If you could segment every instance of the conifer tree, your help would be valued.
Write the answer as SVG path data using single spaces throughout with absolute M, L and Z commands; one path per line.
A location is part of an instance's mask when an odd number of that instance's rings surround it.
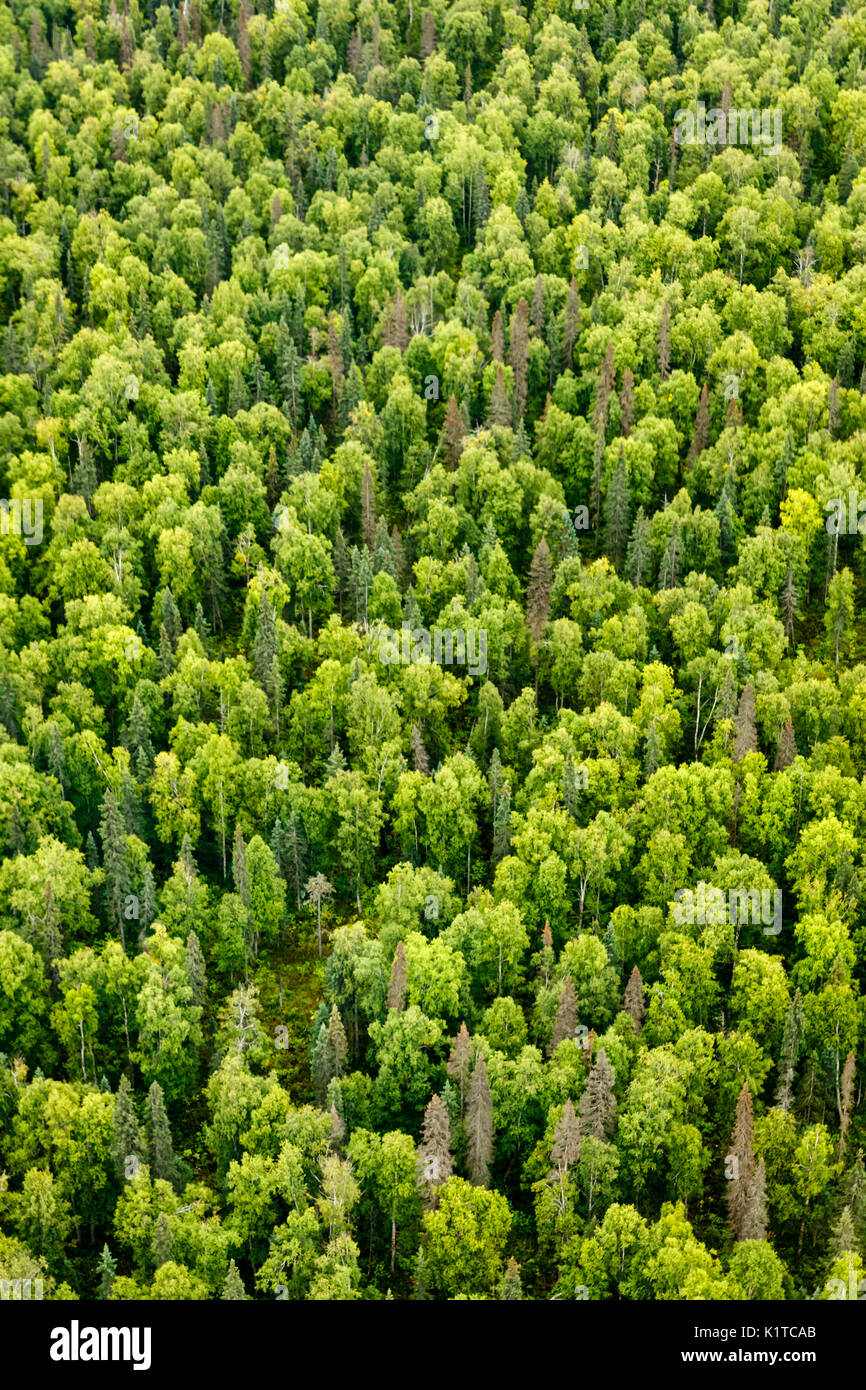
M 498 308 L 494 313 L 491 328 L 491 357 L 493 361 L 504 365 L 505 360 L 504 335 L 501 312 Z
M 669 374 L 671 346 L 670 339 L 670 309 L 668 301 L 664 302 L 658 332 L 658 367 L 662 382 L 667 381 Z
M 192 989 L 192 1003 L 198 1006 L 203 1006 L 206 1001 L 206 967 L 198 936 L 194 931 L 190 931 L 187 936 L 185 946 L 184 964 L 189 982 Z
M 491 211 L 491 202 L 488 182 L 483 162 L 479 160 L 476 171 L 475 186 L 475 198 L 473 210 L 473 219 L 476 238 L 489 219 Z
M 269 595 L 263 590 L 260 599 L 252 650 L 252 658 L 253 672 L 255 679 L 266 691 L 270 691 L 273 664 L 278 654 L 278 641 L 276 625 L 276 616 Z
M 488 409 L 487 422 L 489 426 L 507 427 L 511 425 L 512 415 L 508 400 L 503 371 L 501 366 L 497 371 Z
M 527 625 L 534 644 L 538 644 L 549 618 L 553 577 L 553 566 L 552 559 L 546 539 L 542 536 L 534 551 L 527 588 L 526 605 Z
M 592 428 L 595 435 L 604 435 L 607 423 L 609 397 L 614 381 L 613 340 L 609 340 L 604 359 L 601 365 L 597 384 L 593 411 Z
M 634 376 L 631 367 L 626 367 L 623 376 L 623 383 L 620 395 L 620 431 L 623 438 L 630 438 L 634 415 Z
M 539 273 L 536 277 L 530 309 L 530 322 L 536 336 L 542 338 L 544 334 L 545 322 L 545 290 L 543 276 Z
M 226 1278 L 224 1282 L 221 1298 L 225 1301 L 246 1301 L 247 1296 L 242 1278 L 238 1270 L 235 1260 L 231 1258 Z
M 339 1152 L 345 1138 L 346 1129 L 344 1121 L 338 1109 L 336 1100 L 332 1100 L 329 1112 L 330 1124 L 329 1141 L 332 1149 Z M 339 1078 L 333 1078 L 329 1090 L 329 1094 L 333 1087 L 339 1087 Z
M 129 852 L 126 837 L 126 831 L 117 794 L 110 786 L 103 797 L 100 829 L 103 851 L 102 857 L 109 914 L 118 927 L 122 946 L 125 952 L 124 908 L 126 899 L 131 890 Z
M 503 783 L 501 793 L 497 801 L 496 808 L 493 819 L 493 830 L 492 861 L 496 865 L 508 854 L 510 843 L 511 800 L 511 789 L 510 784 L 506 779 Z
M 248 29 L 246 5 L 243 0 L 239 10 L 237 36 L 237 50 L 245 86 L 249 87 L 251 71 L 251 53 Z
M 245 909 L 249 912 L 251 903 L 251 889 L 247 865 L 246 846 L 240 824 L 237 822 L 233 841 L 232 864 L 233 880 L 236 892 L 240 898 Z
M 447 455 L 451 468 L 455 467 L 462 453 L 462 443 L 466 427 L 454 394 L 449 399 L 446 414 L 444 428 L 447 450 Z
M 335 316 L 332 312 L 328 318 L 327 351 L 332 384 L 332 401 L 335 407 L 343 391 L 345 376 L 343 356 Z
M 174 1248 L 174 1237 L 168 1217 L 165 1211 L 160 1211 L 153 1224 L 151 1240 L 151 1249 L 154 1267 L 157 1270 L 171 1259 Z
M 789 716 L 780 729 L 777 746 L 777 750 L 773 768 L 774 772 L 782 771 L 793 763 L 794 759 L 798 756 L 798 752 L 792 720 Z
M 752 1095 L 745 1081 L 737 1102 L 735 1120 L 726 1160 L 728 1220 L 733 1237 L 736 1241 L 759 1238 L 751 1234 L 760 1223 L 762 1192 L 756 1188 L 753 1143 L 754 1132 Z
M 339 1078 L 344 1072 L 348 1056 L 348 1046 L 344 1027 L 336 1003 L 331 1010 L 328 1027 L 328 1041 L 333 1068 L 331 1074 Z
M 464 1112 L 465 1087 L 473 1050 L 468 1030 L 464 1021 L 461 1025 L 457 1035 L 453 1040 L 452 1049 L 446 1067 L 447 1075 L 453 1080 L 459 1083 L 460 1115 Z
M 542 933 L 542 947 L 537 956 L 539 974 L 545 987 L 549 987 L 550 977 L 555 961 L 555 954 L 553 948 L 553 938 L 549 922 L 546 919 Z
M 412 727 L 411 739 L 412 751 L 415 770 L 423 776 L 428 776 L 430 769 L 429 758 L 420 727 L 416 724 Z
M 523 1299 L 522 1285 L 520 1274 L 520 1267 L 512 1256 L 508 1262 L 502 1281 L 499 1287 L 498 1296 L 500 1301 L 517 1301 Z
M 405 303 L 402 288 L 398 286 L 391 306 L 390 335 L 391 344 L 404 353 L 409 340 Z
M 488 1186 L 493 1152 L 493 1108 L 484 1055 L 479 1052 L 474 1066 L 468 1093 L 465 1124 L 467 1150 L 466 1157 L 470 1181 L 477 1186 Z
M 740 762 L 747 754 L 758 751 L 755 697 L 754 687 L 749 682 L 744 688 L 740 698 L 734 725 L 734 738 L 731 756 L 734 763 Z
M 626 566 L 626 574 L 631 583 L 638 587 L 644 586 L 649 582 L 651 571 L 650 524 L 642 506 L 638 510 L 632 530 L 627 553 Z
M 781 603 L 783 623 L 788 640 L 793 647 L 794 641 L 794 621 L 798 614 L 799 596 L 794 578 L 793 567 L 789 565 L 781 595 Z
M 161 1179 L 174 1184 L 177 1177 L 177 1162 L 175 1157 L 170 1126 L 164 1103 L 163 1092 L 158 1082 L 154 1081 L 149 1088 L 147 1128 L 148 1144 L 148 1158 L 152 1179 Z
M 327 1021 L 320 1024 L 312 1054 L 312 1071 L 314 1083 L 320 1102 L 324 1103 L 330 1083 L 335 1077 L 339 1078 L 344 1073 L 348 1056 L 348 1044 L 344 1028 L 337 1007 L 333 1005 Z
M 848 1252 L 859 1253 L 859 1247 L 854 1220 L 850 1207 L 844 1206 L 833 1229 L 831 1250 L 835 1259 Z
M 322 954 L 322 934 L 321 919 L 322 901 L 334 895 L 334 888 L 323 874 L 318 873 L 307 880 L 304 890 L 306 897 L 306 901 L 316 908 L 317 918 L 317 941 L 319 958 Z M 335 751 L 339 751 L 339 744 L 335 744 Z
M 438 1190 L 453 1173 L 450 1122 L 447 1109 L 438 1095 L 434 1094 L 426 1107 L 422 1127 L 421 1139 L 418 1150 L 418 1183 L 425 1195 L 426 1204 L 432 1208 L 436 1206 L 438 1198 Z
M 573 352 L 580 328 L 581 311 L 580 300 L 574 275 L 572 275 L 567 296 L 564 316 L 563 339 L 563 352 L 566 365 L 570 371 L 573 366 Z
M 700 395 L 688 457 L 688 462 L 694 462 L 707 447 L 709 435 L 709 420 L 708 389 L 705 382 Z
M 605 502 L 605 547 L 609 555 L 613 558 L 617 568 L 621 567 L 629 537 L 630 503 L 630 491 L 623 447 L 621 443 L 617 462 Z
M 793 1098 L 793 1084 L 796 1066 L 805 1033 L 805 1017 L 801 992 L 799 988 L 795 993 L 786 1015 L 780 1052 L 779 1071 L 779 1082 L 775 1099 L 775 1105 L 784 1110 L 790 1110 Z
M 551 1158 L 562 1180 L 570 1167 L 580 1158 L 582 1143 L 582 1129 L 570 1097 L 565 1102 L 562 1115 L 556 1123 L 551 1151 Z
M 767 1238 L 766 1182 L 765 1160 L 762 1156 L 756 1165 L 744 1221 L 742 1239 L 761 1241 Z
M 834 378 L 830 384 L 828 392 L 828 428 L 831 439 L 838 437 L 841 421 L 838 380 Z
M 127 1159 L 132 1157 L 140 1158 L 144 1150 L 140 1127 L 134 1111 L 132 1092 L 127 1077 L 122 1074 L 115 1097 L 113 1120 L 112 1153 L 117 1176 L 123 1180 L 127 1174 Z
M 577 1001 L 570 973 L 567 976 L 559 996 L 549 1051 L 552 1055 L 563 1040 L 574 1038 L 577 1026 Z
M 614 1090 L 615 1076 L 605 1051 L 601 1047 L 589 1073 L 579 1106 L 581 1134 L 609 1143 L 615 1130 L 617 1106 Z
M 361 488 L 361 520 L 364 543 L 371 552 L 375 545 L 376 517 L 376 507 L 373 480 L 369 462 L 365 462 Z
M 629 978 L 624 998 L 623 1009 L 632 1017 L 636 1033 L 640 1033 L 646 1011 L 646 1007 L 643 980 L 639 968 L 635 965 Z
M 387 999 L 387 1009 L 399 1012 L 403 1009 L 405 1002 L 407 979 L 407 964 L 403 942 L 399 940 L 397 944 L 391 967 Z
M 855 1076 L 855 1059 L 853 1050 L 848 1052 L 843 1068 L 838 1087 L 837 1098 L 840 1126 L 840 1134 L 838 1150 L 838 1159 L 842 1161 L 845 1151 L 853 1101 Z
M 102 1300 L 109 1299 L 116 1275 L 117 1263 L 113 1257 L 107 1243 L 105 1243 L 97 1265 L 97 1269 L 100 1275 L 99 1292 L 98 1296 Z
M 430 56 L 436 47 L 436 36 L 434 15 L 428 10 L 424 14 L 422 22 L 422 29 L 419 53 L 422 60 Z
M 529 347 L 529 308 L 524 297 L 520 297 L 511 322 L 509 357 L 509 362 L 513 370 L 515 421 L 522 420 L 525 408 L 527 389 L 527 370 Z
M 660 565 L 658 583 L 659 591 L 676 588 L 680 586 L 680 571 L 682 559 L 682 539 L 679 518 L 675 518 L 669 539 Z

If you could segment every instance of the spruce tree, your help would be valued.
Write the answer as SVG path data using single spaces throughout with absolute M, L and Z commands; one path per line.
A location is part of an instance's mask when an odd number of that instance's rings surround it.
M 328 1027 L 328 1041 L 332 1066 L 332 1075 L 339 1077 L 344 1073 L 348 1056 L 348 1047 L 346 1035 L 340 1015 L 335 1003 L 331 1010 Z
M 626 576 L 635 587 L 643 587 L 648 583 L 651 573 L 650 523 L 641 505 L 636 515 L 627 552 L 626 567 Z
M 662 382 L 666 381 L 669 375 L 671 347 L 670 338 L 670 306 L 666 300 L 662 309 L 658 333 L 658 368 Z
M 339 1111 L 335 1100 L 332 1100 L 329 1112 L 330 1124 L 329 1142 L 332 1149 L 339 1152 L 345 1138 L 346 1129 L 344 1121 Z M 333 1078 L 330 1086 L 340 1085 L 338 1078 Z
M 466 1158 L 470 1181 L 477 1186 L 488 1186 L 493 1153 L 493 1108 L 484 1055 L 479 1053 L 474 1066 L 468 1093 L 465 1123 L 466 1143 L 467 1147 Z
M 504 365 L 505 360 L 504 351 L 504 335 L 501 312 L 498 308 L 493 315 L 491 330 L 491 360 Z
M 149 1088 L 147 1128 L 149 1164 L 152 1178 L 174 1183 L 177 1178 L 177 1161 L 175 1157 L 170 1126 L 164 1103 L 163 1092 L 158 1082 L 154 1081 Z
M 446 442 L 446 452 L 449 464 L 453 470 L 462 454 L 462 441 L 467 429 L 454 395 L 452 394 L 449 399 L 445 418 L 444 431 Z
M 582 1130 L 572 1102 L 570 1098 L 565 1101 L 562 1114 L 555 1126 L 551 1154 L 551 1159 L 561 1180 L 571 1166 L 575 1164 L 580 1156 L 582 1145 Z
M 127 1158 L 140 1159 L 145 1147 L 142 1141 L 141 1131 L 134 1109 L 131 1087 L 126 1076 L 122 1075 L 116 1092 L 113 1116 L 112 1155 L 117 1176 L 123 1180 L 127 1175 Z
M 734 725 L 734 738 L 731 755 L 733 763 L 739 763 L 748 753 L 758 752 L 755 697 L 754 687 L 749 682 L 744 688 L 740 698 Z
M 529 348 L 529 308 L 525 299 L 521 296 L 512 319 L 510 333 L 509 362 L 513 370 L 515 421 L 522 420 L 525 408 L 527 389 L 527 371 Z
M 131 890 L 129 851 L 126 839 L 126 831 L 117 794 L 110 786 L 103 797 L 100 828 L 103 850 L 103 867 L 105 875 L 105 887 L 109 917 L 118 927 L 122 946 L 125 952 L 126 946 L 124 923 L 124 911 L 125 901 Z
M 457 1035 L 453 1040 L 452 1049 L 446 1065 L 447 1075 L 453 1080 L 459 1082 L 460 1113 L 462 1115 L 464 1110 L 465 1088 L 473 1050 L 468 1030 L 464 1021 L 461 1025 Z
M 430 768 L 429 758 L 419 725 L 417 723 L 412 726 L 411 742 L 414 766 L 416 771 L 423 776 L 429 776 Z
M 680 571 L 682 560 L 682 543 L 681 530 L 679 518 L 675 518 L 667 545 L 660 566 L 658 583 L 659 591 L 680 587 Z
M 623 447 L 621 442 L 616 466 L 605 500 L 605 549 L 619 569 L 622 563 L 629 537 L 630 505 L 630 491 Z
M 407 964 L 403 942 L 401 939 L 397 944 L 391 967 L 387 997 L 387 1007 L 389 1011 L 401 1012 L 404 1007 L 407 981 Z
M 535 549 L 530 569 L 526 598 L 526 612 L 527 624 L 533 643 L 538 644 L 549 618 L 553 580 L 553 563 L 546 539 L 543 535 Z
M 855 1067 L 854 1051 L 849 1051 L 843 1066 L 838 1088 L 837 1099 L 840 1127 L 840 1134 L 838 1150 L 838 1157 L 841 1162 L 844 1156 L 854 1097 Z
M 493 820 L 492 861 L 494 865 L 499 863 L 508 853 L 510 845 L 511 793 L 510 783 L 506 780 L 503 784 L 501 793 L 497 801 L 496 809 Z
M 252 650 L 252 663 L 254 679 L 266 692 L 270 693 L 272 666 L 278 654 L 278 641 L 276 625 L 276 615 L 268 593 L 263 590 L 260 598 Z
M 755 1165 L 753 1150 L 753 1103 L 748 1084 L 744 1082 L 737 1103 L 734 1125 L 726 1159 L 728 1221 L 735 1241 L 756 1238 L 751 1233 L 757 1223 L 760 1213 L 756 1207 L 756 1200 L 762 1196 L 754 1191 Z
M 859 1253 L 859 1243 L 857 1238 L 854 1220 L 850 1207 L 845 1206 L 833 1228 L 831 1248 L 834 1259 L 848 1252 Z
M 792 722 L 790 715 L 781 727 L 778 738 L 777 749 L 773 770 L 775 772 L 781 771 L 790 766 L 798 755 L 798 751 Z
M 438 1190 L 453 1173 L 450 1122 L 447 1109 L 438 1095 L 434 1094 L 426 1107 L 422 1126 L 421 1139 L 418 1150 L 418 1181 L 428 1206 L 434 1208 L 438 1200 Z
M 624 372 L 622 389 L 620 393 L 620 431 L 623 438 L 630 438 L 634 415 L 634 376 L 631 368 L 627 367 Z
M 835 378 L 831 381 L 828 391 L 828 429 L 831 439 L 837 438 L 840 429 L 841 417 L 839 395 L 839 381 Z
M 607 1142 L 611 1141 L 616 1125 L 617 1102 L 614 1092 L 615 1076 L 605 1051 L 601 1048 L 590 1071 L 579 1103 L 580 1128 L 583 1135 Z
M 232 864 L 233 879 L 235 890 L 242 902 L 245 909 L 249 911 L 251 904 L 251 890 L 246 857 L 246 846 L 241 827 L 237 822 L 233 841 Z
M 574 1038 L 576 1031 L 578 1019 L 577 1014 L 577 1001 L 570 973 L 566 978 L 560 993 L 557 1007 L 549 1050 L 551 1054 L 555 1052 L 557 1048 L 563 1040 Z
M 545 326 L 545 290 L 543 276 L 539 273 L 536 277 L 530 308 L 530 322 L 536 338 L 543 338 Z
M 192 991 L 192 1003 L 198 1006 L 203 1006 L 206 1001 L 206 967 L 198 936 L 194 931 L 190 931 L 186 937 L 184 963 L 187 975 Z
M 574 275 L 572 275 L 567 296 L 564 316 L 563 339 L 563 352 L 566 365 L 570 371 L 573 366 L 573 354 L 580 327 L 581 311 L 580 300 Z
M 154 1267 L 156 1271 L 164 1264 L 171 1260 L 174 1248 L 174 1237 L 168 1217 L 165 1211 L 160 1211 L 153 1224 L 151 1239 L 151 1249 Z
M 549 987 L 550 979 L 555 961 L 555 953 L 553 947 L 553 938 L 549 922 L 546 919 L 542 933 L 542 946 L 536 957 L 539 975 L 545 988 Z
M 794 578 L 793 566 L 788 566 L 785 582 L 780 596 L 784 628 L 789 642 L 793 647 L 794 641 L 794 622 L 798 614 L 799 595 Z
M 706 383 L 702 387 L 695 419 L 693 433 L 688 454 L 688 462 L 694 462 L 707 447 L 709 436 L 709 420 L 708 389 Z
M 512 1256 L 508 1262 L 504 1276 L 499 1286 L 498 1297 L 500 1301 L 517 1301 L 523 1299 L 522 1285 L 520 1275 L 520 1267 Z
M 643 980 L 637 965 L 635 965 L 629 979 L 624 998 L 623 1008 L 633 1019 L 636 1034 L 640 1032 L 646 1012 L 646 1007 Z
M 100 1277 L 98 1295 L 101 1300 L 109 1299 L 116 1275 L 117 1263 L 114 1259 L 107 1243 L 105 1242 L 97 1267 Z
M 500 366 L 497 371 L 490 401 L 486 422 L 488 426 L 509 427 L 512 421 L 512 412 L 508 400 L 503 370 Z
M 242 1301 L 247 1299 L 244 1284 L 234 1259 L 231 1258 L 227 1275 L 223 1285 L 221 1298 L 225 1301 Z
M 376 508 L 374 487 L 372 474 L 368 460 L 364 465 L 361 488 L 361 524 L 364 543 L 372 553 L 375 545 L 376 523 Z

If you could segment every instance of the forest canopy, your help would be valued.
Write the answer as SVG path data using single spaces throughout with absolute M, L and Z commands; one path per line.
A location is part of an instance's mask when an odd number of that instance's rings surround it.
M 866 639 L 862 610 L 866 521 L 866 6 L 859 0 L 534 0 L 171 0 L 10 0 L 0 13 L 0 1297 L 124 1300 L 856 1299 L 865 1279 Z

